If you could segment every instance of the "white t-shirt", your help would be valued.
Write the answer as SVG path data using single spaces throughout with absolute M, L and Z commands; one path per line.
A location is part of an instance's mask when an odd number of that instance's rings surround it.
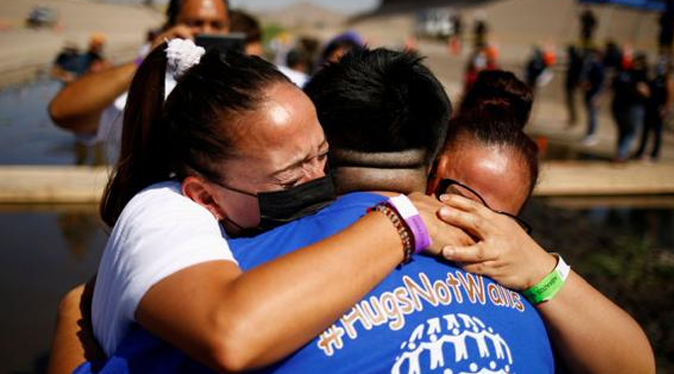
M 179 182 L 163 182 L 152 185 L 134 196 L 124 209 L 110 235 L 99 266 L 92 304 L 92 317 L 94 334 L 108 356 L 112 354 L 135 320 L 134 313 L 141 299 L 152 286 L 168 276 L 193 265 L 216 260 L 235 261 L 228 245 L 225 234 L 218 222 L 208 210 L 182 195 Z
M 288 67 L 281 65 L 277 65 L 277 69 L 285 75 L 296 85 L 300 88 L 303 88 L 306 83 L 309 79 L 308 75 L 291 69 Z

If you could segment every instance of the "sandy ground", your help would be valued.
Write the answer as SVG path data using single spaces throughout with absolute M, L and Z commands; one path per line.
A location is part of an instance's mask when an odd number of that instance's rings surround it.
M 117 61 L 132 58 L 137 48 L 142 43 L 146 31 L 161 24 L 164 18 L 159 12 L 142 7 L 114 5 L 77 0 L 0 0 L 0 87 L 9 84 L 17 83 L 30 78 L 37 72 L 47 69 L 59 51 L 66 42 L 74 42 L 84 50 L 91 34 L 95 32 L 102 33 L 107 37 L 106 54 Z M 24 26 L 25 18 L 36 4 L 50 7 L 57 11 L 59 16 L 59 25 L 53 29 L 32 30 Z

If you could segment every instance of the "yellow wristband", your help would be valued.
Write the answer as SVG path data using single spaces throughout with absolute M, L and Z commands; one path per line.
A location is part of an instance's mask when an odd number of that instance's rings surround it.
M 528 289 L 522 292 L 522 295 L 533 304 L 538 304 L 551 299 L 559 292 L 568 276 L 570 269 L 570 265 L 566 264 L 560 255 L 556 253 L 552 253 L 557 259 L 557 264 L 554 270 L 535 285 Z

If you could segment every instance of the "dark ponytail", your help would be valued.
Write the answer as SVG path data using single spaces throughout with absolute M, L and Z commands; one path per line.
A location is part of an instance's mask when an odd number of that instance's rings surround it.
M 151 52 L 137 70 L 128 93 L 124 114 L 121 148 L 118 161 L 104 192 L 100 208 L 101 217 L 106 224 L 112 227 L 126 204 L 135 194 L 145 187 L 166 178 L 167 172 L 166 165 L 161 165 L 161 160 L 156 159 L 160 152 L 150 147 L 157 145 L 148 141 L 153 128 L 160 125 L 164 100 L 164 86 L 166 66 L 165 42 Z
M 489 70 L 480 72 L 476 81 L 469 91 L 464 95 L 459 109 L 459 113 L 477 112 L 496 117 L 505 116 L 509 116 L 517 121 L 513 123 L 518 129 L 522 130 L 529 120 L 533 103 L 533 94 L 531 88 L 526 84 L 520 80 L 511 72 L 499 70 Z
M 276 83 L 292 83 L 271 64 L 259 58 L 245 56 L 235 53 L 222 54 L 212 49 L 202 57 L 200 62 L 191 68 L 182 76 L 168 98 L 164 101 L 164 90 L 166 66 L 166 42 L 149 54 L 138 70 L 131 84 L 125 110 L 120 156 L 103 196 L 99 212 L 104 222 L 111 227 L 115 224 L 123 209 L 133 196 L 150 185 L 173 178 L 181 180 L 189 175 L 198 174 L 210 179 L 221 180 L 225 178 L 216 165 L 236 154 L 236 139 L 246 122 L 238 120 L 257 108 L 266 99 L 265 90 Z

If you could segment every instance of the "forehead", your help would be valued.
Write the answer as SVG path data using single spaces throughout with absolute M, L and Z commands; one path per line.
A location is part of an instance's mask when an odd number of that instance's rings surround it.
M 440 178 L 450 178 L 466 184 L 480 194 L 494 210 L 505 211 L 512 214 L 517 214 L 528 197 L 529 185 L 528 171 L 522 161 L 520 156 L 511 149 L 498 146 L 484 145 L 471 142 L 463 144 L 444 153 L 449 161 L 445 170 L 437 170 Z
M 264 91 L 265 97 L 257 110 L 242 117 L 238 126 L 240 130 L 235 142 L 235 146 L 238 160 L 247 160 L 262 172 L 269 173 L 279 170 L 310 155 L 316 153 L 316 149 L 325 143 L 325 137 L 317 118 L 315 108 L 307 96 L 297 87 L 289 83 L 279 83 Z
M 177 18 L 178 22 L 182 22 L 206 19 L 211 19 L 226 20 L 228 17 L 228 12 L 224 0 L 183 0 L 181 8 Z

